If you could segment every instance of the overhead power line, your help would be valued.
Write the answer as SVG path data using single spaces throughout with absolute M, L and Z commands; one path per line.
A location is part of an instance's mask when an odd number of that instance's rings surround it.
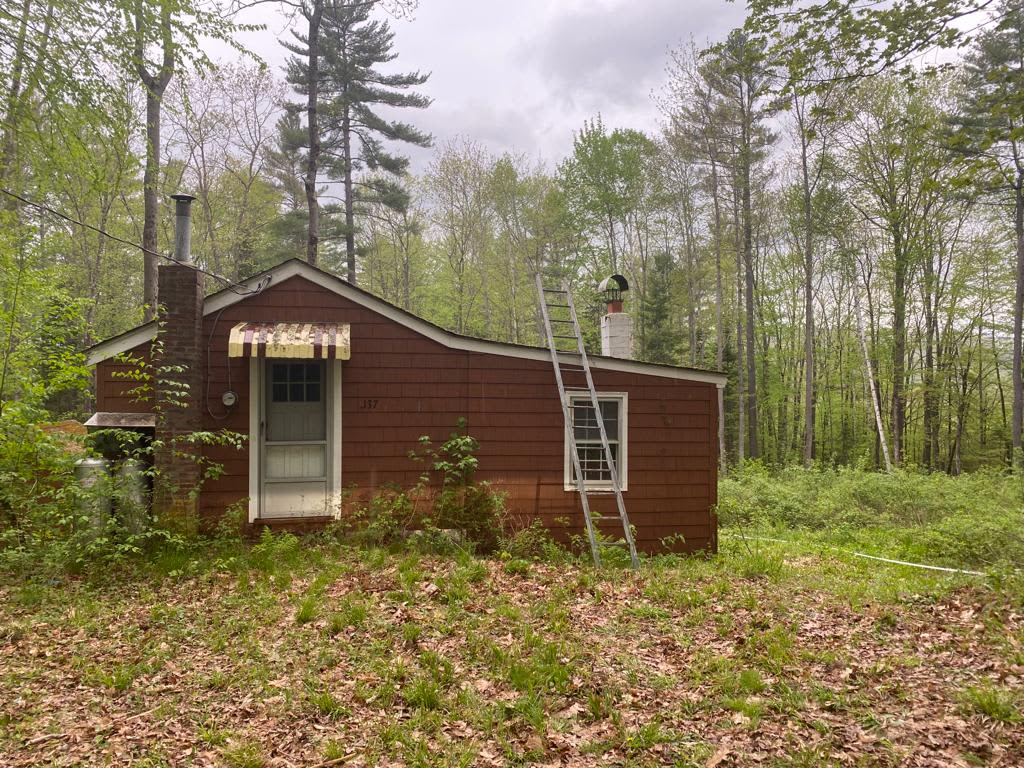
M 168 254 L 152 251 L 139 244 L 110 233 L 103 229 L 81 221 L 69 215 L 44 204 L 24 197 L 6 188 L 0 187 L 0 192 L 31 207 L 59 218 L 70 223 L 99 234 L 113 241 L 139 250 L 146 254 L 152 255 L 176 264 L 181 264 L 222 283 L 225 287 L 238 295 L 254 295 L 260 293 L 265 288 L 268 281 L 262 281 L 254 288 L 245 286 L 195 264 L 178 261 Z

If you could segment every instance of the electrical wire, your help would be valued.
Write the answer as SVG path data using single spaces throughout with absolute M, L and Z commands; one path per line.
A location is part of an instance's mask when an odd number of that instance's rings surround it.
M 210 405 L 210 379 L 209 372 L 211 365 L 211 357 L 212 343 L 221 315 L 226 307 L 222 307 L 217 313 L 214 318 L 211 329 L 207 339 L 206 348 L 206 364 L 207 370 L 205 378 L 204 399 L 206 410 L 210 417 L 218 421 L 223 421 L 232 415 L 233 407 L 225 407 L 223 414 L 219 415 L 214 413 Z M 232 359 L 228 356 L 227 363 L 227 391 L 232 391 L 232 378 L 231 373 Z
M 174 264 L 182 264 L 223 284 L 225 288 L 240 296 L 255 295 L 261 293 L 269 282 L 268 277 L 261 281 L 256 287 L 252 288 L 240 284 L 220 275 L 191 263 L 181 262 L 166 254 L 150 250 L 141 245 L 115 235 L 102 229 L 76 219 L 47 205 L 24 197 L 0 186 L 0 192 L 27 205 L 71 223 L 101 235 L 115 242 L 141 250 L 143 253 L 164 259 Z

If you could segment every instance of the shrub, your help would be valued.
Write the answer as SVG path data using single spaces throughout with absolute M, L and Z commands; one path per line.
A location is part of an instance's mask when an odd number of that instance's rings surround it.
M 450 551 L 461 548 L 459 539 L 443 532 L 454 529 L 458 531 L 472 547 L 479 551 L 490 552 L 497 547 L 505 512 L 503 495 L 485 482 L 475 482 L 473 476 L 478 462 L 474 455 L 480 444 L 473 438 L 458 431 L 452 433 L 447 441 L 436 447 L 427 435 L 420 438 L 417 449 L 410 452 L 410 459 L 427 465 L 416 484 L 407 490 L 393 485 L 379 489 L 361 506 L 351 497 L 334 532 L 368 544 L 382 545 L 405 539 L 415 531 L 417 546 L 433 551 Z M 466 425 L 460 420 L 460 429 Z
M 720 479 L 718 514 L 723 525 L 744 525 L 764 530 L 785 529 L 802 530 L 844 546 L 858 546 L 882 551 L 903 558 L 953 566 L 991 566 L 999 563 L 1024 564 L 1024 509 L 1018 480 L 1006 473 L 987 469 L 955 477 L 939 473 L 927 474 L 901 470 L 886 474 L 850 468 L 815 470 L 792 467 L 773 472 L 756 463 L 748 462 Z
M 135 490 L 116 472 L 101 478 L 90 488 L 82 488 L 75 479 L 75 461 L 89 454 L 81 439 L 64 433 L 47 432 L 33 422 L 41 413 L 20 404 L 8 403 L 0 420 L 0 567 L 36 575 L 62 571 L 81 571 L 92 562 L 110 564 L 162 546 L 185 546 L 184 540 L 168 531 L 152 526 L 137 525 L 137 510 L 128 511 L 137 503 Z M 105 511 L 112 506 L 114 515 Z
M 503 552 L 513 559 L 556 561 L 567 559 L 568 554 L 554 540 L 549 530 L 539 520 L 533 520 L 529 525 L 518 527 L 511 525 L 506 521 L 504 532 L 500 545 Z

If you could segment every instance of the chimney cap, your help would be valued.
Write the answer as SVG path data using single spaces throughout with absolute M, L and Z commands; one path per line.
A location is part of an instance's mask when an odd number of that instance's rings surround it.
M 176 193 L 171 195 L 170 194 L 171 199 L 180 202 L 191 202 L 197 199 L 196 197 L 190 194 L 186 193 Z
M 597 289 L 601 292 L 625 292 L 629 290 L 629 285 L 627 280 L 622 274 L 614 274 L 604 279 L 599 285 Z

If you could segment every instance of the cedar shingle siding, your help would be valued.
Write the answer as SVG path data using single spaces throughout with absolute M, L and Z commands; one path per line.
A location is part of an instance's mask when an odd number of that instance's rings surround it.
M 209 403 L 201 405 L 204 428 L 249 432 L 249 361 L 244 358 L 227 358 L 229 328 L 241 321 L 350 323 L 352 358 L 342 363 L 342 486 L 358 486 L 363 494 L 383 484 L 413 485 L 423 468 L 407 457 L 421 435 L 428 434 L 437 442 L 446 439 L 460 417 L 467 418 L 469 432 L 480 441 L 478 480 L 488 480 L 506 492 L 508 509 L 523 520 L 540 519 L 562 540 L 582 532 L 582 516 L 578 494 L 564 490 L 564 433 L 556 386 L 550 362 L 452 349 L 297 275 L 204 318 L 203 343 L 212 338 L 207 371 Z M 639 547 L 648 552 L 664 551 L 661 540 L 682 532 L 686 543 L 672 546 L 677 550 L 714 549 L 717 531 L 712 509 L 716 501 L 717 412 L 715 384 L 593 368 L 597 390 L 628 393 L 628 489 L 624 495 Z M 201 497 L 201 513 L 208 521 L 248 495 L 248 447 L 241 452 L 213 448 L 211 458 L 225 465 L 224 475 L 206 484 Z M 97 411 L 139 411 L 122 392 L 129 386 L 110 375 L 117 364 L 111 358 L 97 364 Z M 224 420 L 220 394 L 227 388 L 230 365 L 230 385 L 240 400 Z M 614 497 L 592 497 L 593 507 L 614 516 Z

